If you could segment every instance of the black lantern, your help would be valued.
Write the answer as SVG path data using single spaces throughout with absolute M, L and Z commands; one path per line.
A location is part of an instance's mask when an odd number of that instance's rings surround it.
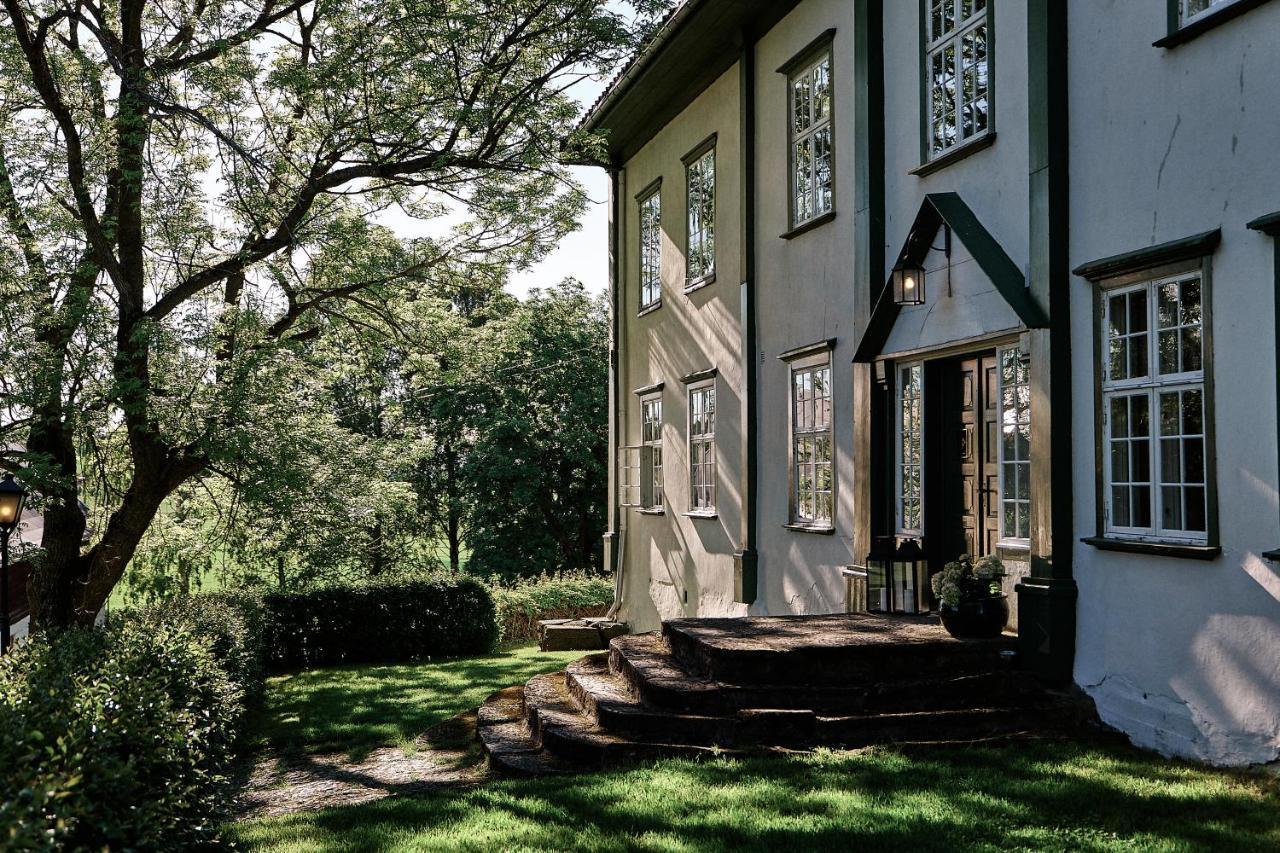
M 874 550 L 867 560 L 867 604 L 869 610 L 891 613 L 917 614 L 929 612 L 928 570 L 920 539 L 889 537 L 876 537 Z
M 898 306 L 920 305 L 925 303 L 925 287 L 926 271 L 922 265 L 908 261 L 902 261 L 893 269 L 892 276 L 894 301 Z
M 27 494 L 26 490 L 16 481 L 11 473 L 6 473 L 0 484 L 0 653 L 7 652 L 11 641 L 9 590 L 9 538 L 20 522 Z

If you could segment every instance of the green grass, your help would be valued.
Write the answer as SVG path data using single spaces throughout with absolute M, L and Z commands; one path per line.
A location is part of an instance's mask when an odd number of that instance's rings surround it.
M 583 652 L 543 653 L 528 645 L 489 656 L 412 664 L 339 667 L 311 670 L 269 679 L 265 708 L 258 726 L 261 744 L 278 751 L 330 752 L 345 751 L 355 759 L 376 748 L 398 744 L 409 749 L 414 740 L 432 726 L 458 714 L 475 710 L 490 692 L 524 682 L 538 674 L 559 670 Z
M 232 838 L 248 849 L 269 851 L 612 850 L 1053 850 L 1280 850 L 1280 800 L 1276 780 L 1207 770 L 1116 747 L 1045 743 L 999 748 L 884 749 L 781 759 L 675 761 L 609 774 L 497 782 L 478 788 L 246 822 L 228 828 Z

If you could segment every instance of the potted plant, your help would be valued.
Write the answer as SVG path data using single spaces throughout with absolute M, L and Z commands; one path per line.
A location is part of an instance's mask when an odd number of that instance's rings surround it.
M 1008 604 L 1000 582 L 1006 573 L 1002 563 L 996 556 L 983 557 L 975 563 L 970 555 L 966 554 L 945 565 L 943 569 L 931 577 L 931 586 L 940 603 L 939 608 L 942 623 L 952 636 L 962 639 L 992 638 L 1001 634 L 1008 617 Z

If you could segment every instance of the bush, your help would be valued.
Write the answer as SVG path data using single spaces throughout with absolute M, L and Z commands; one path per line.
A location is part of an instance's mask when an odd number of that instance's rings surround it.
M 485 586 L 471 578 L 373 581 L 351 586 L 329 587 L 297 592 L 271 593 L 264 596 L 267 660 L 273 671 L 349 663 L 388 663 L 487 653 L 496 645 L 498 633 L 493 597 Z
M 559 576 L 548 576 L 506 583 L 493 578 L 491 586 L 496 604 L 501 643 L 507 644 L 538 639 L 537 624 L 539 620 L 561 618 L 577 618 L 605 615 L 612 604 L 614 593 L 612 580 L 596 575 L 578 573 Z
M 137 613 L 114 619 L 101 629 L 71 631 L 31 639 L 0 661 L 0 847 L 7 849 L 181 849 L 215 843 L 228 785 L 226 776 L 251 696 L 260 688 L 236 680 L 255 671 L 248 646 L 235 636 L 236 628 L 206 637 L 198 625 L 214 620 L 213 610 L 186 610 L 176 605 L 168 612 Z

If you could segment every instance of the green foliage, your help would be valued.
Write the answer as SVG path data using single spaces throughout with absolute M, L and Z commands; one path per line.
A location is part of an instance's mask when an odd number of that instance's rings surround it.
M 613 584 L 608 578 L 581 572 L 556 576 L 546 575 L 539 577 L 505 581 L 495 577 L 490 583 L 496 606 L 501 640 L 505 645 L 537 639 L 537 622 L 544 619 L 604 616 L 613 602 Z
M 211 601 L 128 615 L 98 629 L 68 631 L 35 638 L 0 660 L 0 845 L 8 849 L 179 849 L 213 842 L 218 837 L 218 817 L 228 792 L 226 774 L 250 703 L 261 688 L 261 665 L 240 609 Z
M 484 585 L 470 577 L 411 580 L 376 580 L 345 586 L 326 586 L 298 592 L 276 592 L 264 595 L 267 665 L 276 670 L 355 663 L 412 661 L 489 652 L 497 642 L 498 634 L 493 597 Z
M 1000 578 L 1005 576 L 1004 566 L 997 556 L 989 556 L 982 558 L 975 563 L 970 555 L 964 554 L 954 561 L 947 563 L 942 570 L 931 577 L 931 586 L 934 593 L 942 603 L 954 608 L 964 601 L 970 601 L 1001 595 Z

